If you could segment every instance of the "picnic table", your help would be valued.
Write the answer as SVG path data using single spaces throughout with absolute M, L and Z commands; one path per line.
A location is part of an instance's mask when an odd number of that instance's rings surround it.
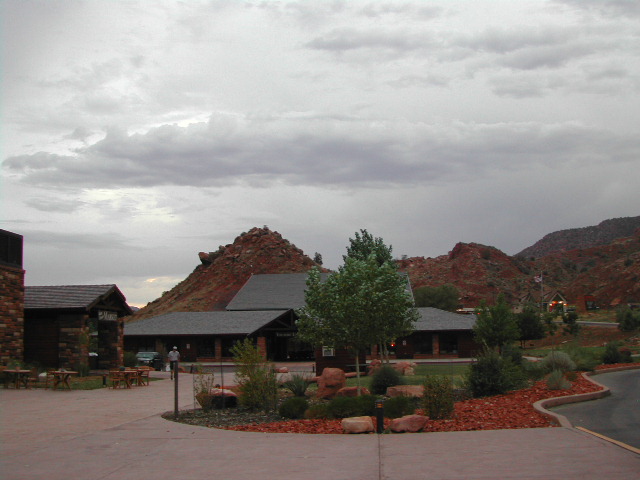
M 71 389 L 69 381 L 71 376 L 79 373 L 75 371 L 61 370 L 55 370 L 50 372 L 53 376 L 53 387 L 54 391 L 60 384 L 62 388 Z
M 25 369 L 6 369 L 2 371 L 9 376 L 9 381 L 5 383 L 5 388 L 8 388 L 9 383 L 13 383 L 15 388 L 18 389 L 23 385 L 25 389 L 29 387 L 29 377 L 31 373 L 31 370 Z

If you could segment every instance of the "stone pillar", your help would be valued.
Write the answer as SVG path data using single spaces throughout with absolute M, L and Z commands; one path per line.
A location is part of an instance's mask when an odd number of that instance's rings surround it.
M 12 360 L 24 361 L 24 277 L 25 271 L 20 268 L 4 265 L 0 265 L 0 364 L 6 365 Z
M 216 360 L 221 360 L 222 358 L 222 341 L 221 337 L 215 337 L 214 342 L 214 355 Z
M 264 337 L 258 337 L 257 340 L 257 346 L 263 359 L 266 360 L 267 358 L 267 351 L 266 338 Z
M 433 355 L 440 355 L 439 333 L 434 333 L 432 336 L 432 347 Z

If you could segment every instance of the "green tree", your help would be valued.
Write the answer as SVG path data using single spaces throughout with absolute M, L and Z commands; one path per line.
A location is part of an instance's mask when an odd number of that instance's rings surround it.
M 455 312 L 459 305 L 459 300 L 460 296 L 456 287 L 449 284 L 434 287 L 426 286 L 417 288 L 413 293 L 416 307 L 432 307 L 451 312 Z
M 545 338 L 546 333 L 545 331 L 545 327 L 540 317 L 539 308 L 534 304 L 526 304 L 521 312 L 515 315 L 520 333 L 519 341 L 520 340 L 522 346 L 524 346 L 524 342 L 528 340 L 533 340 Z
M 413 306 L 411 295 L 407 291 L 406 277 L 398 273 L 394 265 L 390 261 L 379 265 L 376 255 L 372 254 L 365 260 L 346 257 L 345 264 L 321 283 L 319 270 L 315 268 L 309 272 L 305 294 L 306 305 L 297 311 L 299 318 L 297 322 L 299 339 L 317 346 L 324 345 L 336 348 L 347 348 L 358 358 L 359 354 L 375 344 L 389 343 L 400 337 L 410 334 L 419 315 Z M 358 381 L 360 375 L 359 364 L 356 360 Z
M 382 238 L 373 236 L 365 229 L 361 229 L 360 232 L 355 232 L 355 238 L 349 238 L 350 246 L 347 247 L 347 255 L 343 257 L 344 262 L 348 258 L 358 259 L 364 261 L 368 259 L 371 254 L 374 254 L 378 265 L 381 266 L 385 263 L 392 261 L 392 246 L 386 246 Z
M 581 326 L 577 322 L 579 317 L 575 311 L 570 311 L 572 312 L 567 312 L 562 315 L 563 327 L 563 335 L 571 335 L 575 337 L 579 334 Z
M 515 317 L 505 299 L 503 294 L 498 296 L 497 302 L 494 306 L 487 307 L 484 300 L 476 311 L 478 317 L 476 323 L 473 328 L 476 339 L 482 344 L 491 349 L 496 349 L 501 353 L 504 346 L 516 340 L 520 337 L 520 332 Z

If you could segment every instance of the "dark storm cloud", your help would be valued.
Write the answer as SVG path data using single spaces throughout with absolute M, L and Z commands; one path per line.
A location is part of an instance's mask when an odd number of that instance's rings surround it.
M 153 129 L 146 133 L 129 135 L 112 129 L 104 139 L 71 155 L 63 156 L 42 152 L 32 155 L 13 156 L 4 162 L 4 169 L 27 183 L 52 187 L 61 183 L 91 188 L 144 187 L 166 185 L 221 186 L 239 184 L 265 186 L 277 181 L 298 185 L 334 186 L 339 185 L 369 187 L 453 181 L 504 170 L 532 168 L 535 164 L 626 161 L 636 160 L 640 152 L 636 138 L 605 130 L 568 123 L 545 125 L 533 123 L 457 124 L 447 127 L 422 124 L 380 124 L 312 120 L 240 121 L 232 122 L 215 119 L 185 127 L 169 125 Z

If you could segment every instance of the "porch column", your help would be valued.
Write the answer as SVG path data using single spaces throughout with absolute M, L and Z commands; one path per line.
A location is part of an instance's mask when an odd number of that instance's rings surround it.
M 216 360 L 221 360 L 222 358 L 222 339 L 219 337 L 215 337 L 214 342 L 214 355 Z
M 258 337 L 257 340 L 257 346 L 263 359 L 266 360 L 267 358 L 267 352 L 266 337 Z
M 440 355 L 440 353 L 439 334 L 435 333 L 432 336 L 432 349 L 433 355 Z

